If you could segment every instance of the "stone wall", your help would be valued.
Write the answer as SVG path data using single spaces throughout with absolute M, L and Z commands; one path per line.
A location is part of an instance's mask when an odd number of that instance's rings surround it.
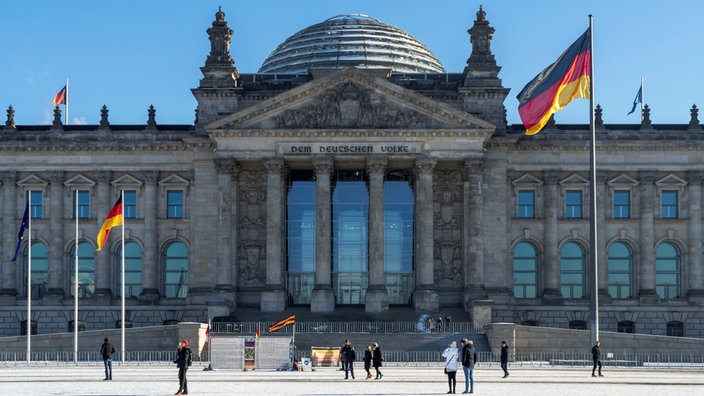
M 206 334 L 207 324 L 185 322 L 174 325 L 133 328 L 125 329 L 125 348 L 127 352 L 145 351 L 163 351 L 176 350 L 178 341 L 185 339 L 189 340 L 192 351 L 199 355 L 206 345 Z M 31 349 L 33 353 L 44 353 L 48 352 L 65 353 L 74 351 L 74 333 L 61 333 L 33 335 L 31 339 Z M 78 333 L 78 352 L 98 352 L 104 338 L 108 338 L 118 352 L 122 350 L 121 341 L 121 329 L 116 329 L 106 330 L 82 331 Z M 7 353 L 21 353 L 27 351 L 26 337 L 22 336 L 0 337 L 0 351 Z
M 586 354 L 590 353 L 592 344 L 589 330 L 578 330 L 532 326 L 523 326 L 510 323 L 493 323 L 485 326 L 486 336 L 493 352 L 499 352 L 502 339 L 506 341 L 509 345 L 513 354 L 538 353 Z M 704 353 L 704 339 L 685 337 L 673 337 L 643 334 L 623 333 L 600 331 L 601 353 L 630 354 L 641 353 L 646 354 L 671 354 L 675 355 L 690 354 L 700 355 Z

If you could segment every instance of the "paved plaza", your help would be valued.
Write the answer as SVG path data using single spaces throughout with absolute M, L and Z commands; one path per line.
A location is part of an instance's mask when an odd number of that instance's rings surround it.
M 356 367 L 356 380 L 343 380 L 343 374 L 335 368 L 319 368 L 311 372 L 242 371 L 224 370 L 202 371 L 202 367 L 194 366 L 189 371 L 189 394 L 194 395 L 383 395 L 445 395 L 448 389 L 443 367 L 387 367 L 383 369 L 384 377 L 380 380 L 366 380 L 363 369 Z M 592 378 L 590 368 L 513 368 L 509 377 L 503 380 L 501 370 L 495 367 L 479 367 L 475 372 L 475 395 L 590 395 L 644 396 L 655 392 L 659 395 L 701 395 L 704 391 L 704 369 L 611 369 L 604 371 L 605 377 Z M 172 395 L 178 388 L 176 367 L 165 364 L 143 365 L 114 363 L 113 381 L 103 381 L 103 364 L 12 363 L 0 362 L 0 395 Z M 464 390 L 464 375 L 459 371 L 457 390 L 458 395 Z

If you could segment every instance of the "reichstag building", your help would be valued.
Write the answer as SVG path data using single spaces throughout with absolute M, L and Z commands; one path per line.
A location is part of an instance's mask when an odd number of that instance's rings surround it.
M 505 107 L 516 103 L 499 77 L 500 68 L 490 48 L 494 29 L 480 7 L 469 31 L 468 61 L 464 70 L 449 73 L 429 49 L 407 32 L 366 15 L 338 15 L 295 33 L 274 49 L 256 73 L 240 73 L 229 50 L 233 34 L 221 9 L 206 32 L 212 46 L 201 70 L 203 77 L 192 91 L 198 104 L 193 125 L 159 123 L 155 108 L 145 109 L 146 125 L 113 125 L 104 106 L 99 125 L 64 125 L 57 105 L 52 125 L 16 125 L 12 106 L 0 131 L 0 173 L 2 268 L 0 275 L 0 335 L 20 335 L 29 321 L 39 334 L 69 331 L 75 319 L 87 330 L 114 328 L 120 319 L 122 241 L 117 227 L 103 249 L 96 252 L 96 235 L 107 214 L 123 190 L 126 321 L 135 327 L 194 321 L 237 314 L 238 308 L 280 313 L 292 307 L 321 315 L 343 308 L 381 315 L 402 309 L 433 314 L 448 309 L 463 310 L 478 326 L 487 321 L 583 329 L 590 321 L 590 243 L 597 243 L 601 330 L 704 337 L 703 182 L 704 135 L 696 106 L 682 111 L 689 121 L 679 125 L 652 124 L 648 106 L 642 110 L 641 124 L 617 125 L 605 123 L 597 105 L 597 241 L 590 241 L 589 125 L 561 125 L 552 120 L 538 135 L 526 136 L 523 125 L 507 125 Z M 31 288 L 28 284 L 28 250 L 25 242 L 16 261 L 11 263 L 28 194 L 31 219 Z M 74 318 L 74 282 L 79 282 L 79 318 Z M 25 305 L 31 295 L 33 309 L 29 319 Z

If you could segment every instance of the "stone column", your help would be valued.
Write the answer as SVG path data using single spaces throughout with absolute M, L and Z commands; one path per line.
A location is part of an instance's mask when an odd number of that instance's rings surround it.
M 111 231 L 111 235 L 101 251 L 95 252 L 95 290 L 93 298 L 99 305 L 109 305 L 112 299 L 111 282 L 115 252 L 111 249 L 116 239 L 121 237 L 121 228 L 116 228 Z M 95 208 L 97 225 L 95 236 L 100 228 L 115 201 L 110 195 L 110 172 L 106 171 L 96 172 L 97 185 L 96 188 Z
M 654 216 L 654 202 L 655 198 L 654 183 L 654 173 L 650 171 L 642 171 L 640 174 L 640 209 L 640 265 L 639 297 L 641 304 L 648 305 L 657 304 L 659 301 L 659 297 L 656 293 L 655 288 L 655 255 L 653 222 Z
M 142 291 L 139 297 L 140 302 L 145 303 L 157 303 L 159 296 L 159 287 L 160 283 L 158 267 L 158 242 L 157 218 L 158 214 L 157 205 L 157 189 L 158 171 L 148 171 L 144 173 L 144 210 L 142 211 L 144 218 L 144 260 L 142 264 Z
M 24 212 L 24 208 L 18 211 L 17 204 L 16 172 L 12 171 L 7 171 L 2 174 L 3 224 L 3 248 L 2 266 L 0 284 L 0 301 L 4 304 L 13 304 L 16 298 L 18 288 L 16 282 L 16 268 L 22 269 L 24 260 L 20 257 L 14 262 L 10 261 L 15 253 L 18 240 L 17 235 L 22 217 Z M 23 250 L 26 245 L 26 243 L 22 245 Z M 25 237 L 28 235 L 25 229 Z
M 220 209 L 218 214 L 217 227 L 218 242 L 217 251 L 216 289 L 221 297 L 228 301 L 234 302 L 235 296 L 234 297 L 235 283 L 232 274 L 232 263 L 236 261 L 237 255 L 237 246 L 233 238 L 232 228 L 233 222 L 233 201 L 236 201 L 236 195 L 233 195 L 233 180 L 236 176 L 238 169 L 236 162 L 233 158 L 216 158 L 215 163 L 217 171 L 218 193 L 218 205 Z
M 543 281 L 544 287 L 542 295 L 543 302 L 547 304 L 557 304 L 561 303 L 563 298 L 560 288 L 560 258 L 558 246 L 559 242 L 558 237 L 558 218 L 559 208 L 558 193 L 559 171 L 545 171 L 543 175 L 545 190 L 544 213 L 545 213 L 544 222 L 545 261 L 544 265 L 545 269 Z
M 384 178 L 387 162 L 387 157 L 370 157 L 367 161 L 367 172 L 369 179 L 369 274 L 369 285 L 365 297 L 365 308 L 366 312 L 374 313 L 385 312 L 389 310 L 389 301 L 388 294 L 385 284 L 385 253 L 384 249 L 385 245 L 384 196 Z
M 64 256 L 63 246 L 66 243 L 64 229 L 64 224 L 67 220 L 64 207 L 64 173 L 60 171 L 52 172 L 49 176 L 49 183 L 46 201 L 48 205 L 48 211 L 50 226 L 50 242 L 48 248 L 48 269 L 47 292 L 44 298 L 44 303 L 48 305 L 60 304 L 70 283 L 65 275 L 71 267 L 67 256 Z
M 286 306 L 286 291 L 284 285 L 284 263 L 283 250 L 284 204 L 283 199 L 284 187 L 282 178 L 285 167 L 284 158 L 266 158 L 263 163 L 267 171 L 267 197 L 266 250 L 266 284 L 261 296 L 261 312 L 282 312 Z
M 486 299 L 486 292 L 484 286 L 483 238 L 482 233 L 482 209 L 483 195 L 482 190 L 484 163 L 481 159 L 466 159 L 464 163 L 466 174 L 466 179 L 464 193 L 464 229 L 465 235 L 464 252 L 463 256 L 465 261 L 463 265 L 464 285 L 463 305 L 466 311 L 471 310 L 473 300 Z
M 332 236 L 331 229 L 332 216 L 331 183 L 331 176 L 333 168 L 333 157 L 318 157 L 313 159 L 313 166 L 316 173 L 316 260 L 315 283 L 312 293 L 311 304 L 311 311 L 325 313 L 333 312 L 335 307 L 335 298 L 332 286 L 331 240 Z
M 700 171 L 691 171 L 688 175 L 688 195 L 689 209 L 688 238 L 689 252 L 687 284 L 685 286 L 687 289 L 687 295 L 690 302 L 697 305 L 704 305 L 704 274 L 702 250 L 704 243 L 702 232 L 702 182 L 704 179 L 704 172 Z
M 433 209 L 434 202 L 433 195 L 433 172 L 438 160 L 434 157 L 426 156 L 419 156 L 416 160 L 416 214 L 416 238 L 415 242 L 416 258 L 416 286 L 413 296 L 414 306 L 417 311 L 426 311 L 435 312 L 439 310 L 439 297 L 434 284 L 434 232 Z

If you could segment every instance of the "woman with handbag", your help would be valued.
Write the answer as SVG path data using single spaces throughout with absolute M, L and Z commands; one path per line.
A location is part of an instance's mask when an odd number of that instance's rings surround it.
M 456 342 L 453 341 L 443 352 L 442 355 L 445 359 L 445 368 L 444 370 L 448 378 L 449 391 L 446 393 L 451 394 L 455 393 L 456 383 L 456 375 L 458 367 L 458 350 L 456 346 Z

